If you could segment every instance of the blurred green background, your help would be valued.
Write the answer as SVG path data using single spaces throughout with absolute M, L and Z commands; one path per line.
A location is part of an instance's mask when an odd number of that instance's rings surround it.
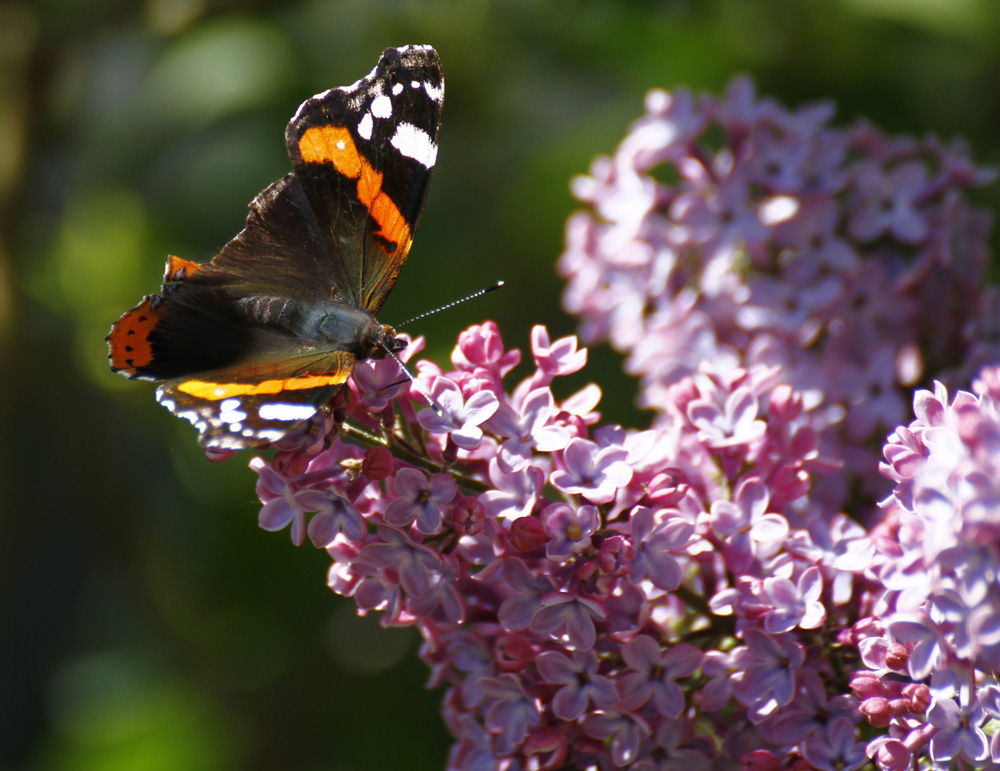
M 1000 150 L 1000 4 L 993 0 L 715 0 L 606 2 L 518 0 L 389 1 L 0 0 L 0 538 L 0 769 L 442 769 L 448 745 L 412 630 L 383 630 L 325 589 L 326 554 L 258 529 L 248 453 L 222 465 L 206 463 L 188 426 L 155 405 L 151 389 L 108 372 L 103 337 L 116 316 L 157 287 L 167 253 L 205 260 L 241 228 L 249 199 L 288 169 L 282 131 L 297 105 L 311 94 L 364 76 L 389 44 L 431 43 L 439 50 L 448 86 L 439 163 L 414 251 L 380 318 L 391 324 L 502 278 L 507 289 L 419 324 L 431 356 L 444 364 L 459 329 L 488 317 L 499 320 L 509 346 L 526 346 L 531 325 L 544 322 L 559 336 L 575 328 L 559 307 L 561 285 L 554 272 L 565 219 L 574 208 L 567 182 L 597 154 L 611 152 L 652 86 L 718 91 L 737 73 L 752 73 L 763 92 L 792 104 L 834 97 L 842 124 L 864 115 L 892 131 L 967 136 L 979 161 L 996 164 Z M 612 420 L 640 424 L 616 354 L 598 348 L 586 376 L 605 385 L 604 413 Z M 995 209 L 1000 200 L 994 188 L 980 198 Z

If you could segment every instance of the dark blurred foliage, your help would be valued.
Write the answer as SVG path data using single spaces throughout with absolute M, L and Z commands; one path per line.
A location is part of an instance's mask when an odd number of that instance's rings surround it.
M 574 209 L 567 183 L 596 154 L 612 150 L 653 85 L 720 92 L 732 76 L 743 71 L 787 105 L 833 97 L 842 123 L 865 115 L 890 131 L 967 136 L 979 161 L 997 163 L 1000 119 L 1000 5 L 991 0 L 745 0 L 673 1 L 496 0 L 312 2 L 177 0 L 0 0 L 0 436 L 0 769 L 441 769 L 449 743 L 411 630 L 383 630 L 325 589 L 326 554 L 258 529 L 248 454 L 216 466 L 200 455 L 191 428 L 154 405 L 151 387 L 114 376 L 107 369 L 103 338 L 111 321 L 157 285 L 167 253 L 206 260 L 241 227 L 249 199 L 288 169 L 282 130 L 298 103 L 315 92 L 362 77 L 387 45 L 430 43 L 439 49 L 448 84 L 439 163 L 413 254 L 380 318 L 390 324 L 503 278 L 507 289 L 420 323 L 431 357 L 445 364 L 458 330 L 487 317 L 498 320 L 509 346 L 526 346 L 531 325 L 544 322 L 559 336 L 575 328 L 559 307 L 561 285 L 554 272 L 566 216 Z M 618 355 L 599 347 L 574 387 L 594 378 L 604 386 L 608 419 L 641 426 Z M 1000 204 L 996 189 L 981 194 L 985 204 Z

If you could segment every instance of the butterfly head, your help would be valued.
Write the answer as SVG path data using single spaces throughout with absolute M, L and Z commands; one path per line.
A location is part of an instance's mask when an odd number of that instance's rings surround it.
M 387 356 L 399 354 L 407 345 L 406 341 L 397 337 L 396 330 L 391 326 L 376 322 L 368 331 L 367 335 L 361 341 L 362 354 L 358 358 L 382 359 Z

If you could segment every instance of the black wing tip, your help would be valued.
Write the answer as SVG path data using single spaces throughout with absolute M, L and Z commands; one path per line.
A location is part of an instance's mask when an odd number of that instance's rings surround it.
M 439 62 L 439 57 L 438 53 L 434 47 L 428 44 L 408 44 L 402 46 L 386 48 L 382 54 L 381 60 L 387 60 L 392 62 L 401 61 L 405 59 L 422 60 L 429 62 Z

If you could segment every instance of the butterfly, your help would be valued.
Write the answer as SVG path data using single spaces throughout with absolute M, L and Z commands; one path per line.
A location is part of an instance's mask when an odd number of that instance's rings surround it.
M 444 86 L 438 54 L 428 45 L 386 49 L 372 72 L 352 85 L 323 91 L 301 104 L 287 126 L 285 137 L 293 171 L 254 197 L 244 228 L 207 264 L 169 256 L 160 293 L 149 295 L 115 322 L 107 337 L 111 369 L 131 379 L 159 381 L 156 401 L 197 428 L 201 445 L 211 450 L 239 450 L 274 443 L 317 414 L 351 374 L 356 360 L 381 358 L 404 347 L 393 328 L 375 319 L 407 259 L 437 156 Z

